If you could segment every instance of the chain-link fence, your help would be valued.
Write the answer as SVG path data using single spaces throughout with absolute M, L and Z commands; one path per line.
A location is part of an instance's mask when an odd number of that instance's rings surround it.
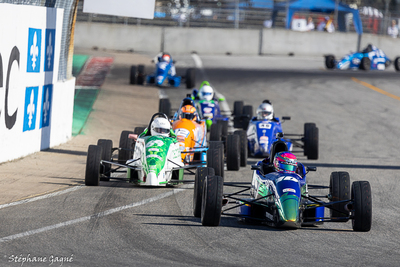
M 80 0 L 78 7 L 77 21 L 93 22 L 114 23 L 136 25 L 158 26 L 169 27 L 201 27 L 258 29 L 266 27 L 285 28 L 286 20 L 286 12 L 278 12 L 272 24 L 273 9 L 274 5 L 280 2 L 289 3 L 289 1 L 283 0 L 225 0 L 221 1 L 205 0 L 156 0 L 155 15 L 154 20 L 111 16 L 106 15 L 82 13 L 84 0 Z M 399 22 L 400 14 L 397 12 L 398 6 L 394 4 L 398 1 L 400 6 L 400 0 L 376 0 L 372 1 L 364 0 L 345 0 L 340 2 L 348 5 L 359 10 L 363 26 L 364 33 L 383 34 L 387 34 L 387 29 L 392 20 Z M 327 13 L 295 12 L 294 19 L 307 19 L 311 17 L 316 27 L 327 16 L 335 18 L 335 12 Z M 341 27 L 341 31 L 355 32 L 352 22 L 352 16 L 345 16 L 345 28 Z M 334 26 L 338 29 L 338 22 L 334 20 Z
M 73 29 L 74 17 L 77 4 L 79 0 L 0 0 L 0 3 L 4 3 L 25 5 L 29 5 L 60 8 L 64 9 L 64 14 L 62 31 L 61 44 L 58 79 L 63 80 L 71 78 L 72 74 L 72 70 L 73 42 L 71 33 Z

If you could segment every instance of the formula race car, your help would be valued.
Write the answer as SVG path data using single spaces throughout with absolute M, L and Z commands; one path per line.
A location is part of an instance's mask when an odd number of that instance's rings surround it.
M 219 226 L 222 215 L 237 217 L 244 222 L 265 224 L 269 226 L 295 229 L 304 226 L 314 226 L 321 225 L 325 222 L 346 222 L 351 220 L 353 230 L 366 232 L 370 230 L 372 222 L 372 212 L 371 189 L 369 181 L 355 181 L 350 188 L 350 175 L 346 172 L 331 172 L 329 186 L 309 185 L 307 181 L 307 172 L 316 171 L 316 167 L 307 167 L 300 163 L 297 163 L 296 171 L 292 173 L 279 172 L 275 171 L 272 161 L 265 163 L 260 162 L 252 167 L 253 173 L 251 185 L 245 186 L 241 183 L 224 183 L 223 178 L 214 175 L 212 169 L 204 168 L 197 169 L 195 180 L 193 207 L 194 217 L 201 217 L 202 224 L 206 226 Z M 239 188 L 237 193 L 223 194 L 223 185 Z M 323 190 L 329 189 L 329 193 L 321 196 L 315 196 L 308 192 L 314 189 Z M 241 198 L 247 190 L 250 194 L 250 198 Z M 330 216 L 325 217 L 325 208 L 330 209 Z
M 113 148 L 112 140 L 100 139 L 96 145 L 90 145 L 88 151 L 85 178 L 85 184 L 89 186 L 98 186 L 100 180 L 107 181 L 111 179 L 117 179 L 131 182 L 140 185 L 155 186 L 176 184 L 183 180 L 184 169 L 196 168 L 198 166 L 184 166 L 181 160 L 181 154 L 178 141 L 174 133 L 171 130 L 170 137 L 157 135 L 155 136 L 150 135 L 150 127 L 154 119 L 161 117 L 168 119 L 165 114 L 157 113 L 152 116 L 148 128 L 141 132 L 144 127 L 136 127 L 135 132 L 125 131 L 122 132 L 119 144 L 119 148 Z M 126 168 L 128 177 L 124 178 L 110 176 L 114 173 L 121 172 L 122 168 Z M 113 153 L 118 151 L 118 160 L 114 160 Z M 138 138 L 135 143 L 134 137 Z M 140 133 L 140 136 L 135 135 Z
M 157 86 L 163 86 L 164 84 L 175 87 L 179 87 L 181 83 L 181 80 L 185 79 L 186 87 L 189 89 L 194 87 L 195 83 L 195 68 L 190 68 L 186 70 L 186 77 L 176 76 L 176 70 L 174 64 L 175 62 L 168 53 L 163 53 L 156 57 L 156 59 L 152 61 L 156 63 L 155 72 L 146 76 L 145 71 L 145 65 L 131 66 L 130 73 L 130 84 L 137 84 L 142 85 L 146 82 L 148 84 L 154 84 Z
M 325 55 L 325 64 L 327 69 L 338 69 L 343 70 L 350 69 L 373 70 L 384 70 L 389 67 L 392 62 L 381 49 L 369 44 L 365 49 L 360 52 L 352 53 L 348 54 L 340 60 L 336 60 L 334 55 Z M 397 57 L 394 61 L 394 66 L 396 71 L 400 71 L 400 57 Z
M 248 154 L 254 157 L 262 157 L 264 158 L 270 156 L 272 144 L 279 139 L 285 142 L 288 148 L 288 151 L 292 151 L 294 147 L 303 149 L 304 154 L 309 159 L 318 159 L 319 145 L 319 131 L 315 123 L 304 123 L 304 134 L 283 134 L 282 127 L 282 123 L 286 120 L 290 120 L 290 117 L 282 117 L 282 121 L 273 115 L 273 111 L 269 119 L 262 119 L 257 116 L 248 121 L 249 116 L 245 116 L 246 120 L 242 120 L 243 127 L 247 128 L 247 132 Z M 272 105 L 269 100 L 264 100 L 262 104 Z M 292 138 L 285 138 L 290 137 Z

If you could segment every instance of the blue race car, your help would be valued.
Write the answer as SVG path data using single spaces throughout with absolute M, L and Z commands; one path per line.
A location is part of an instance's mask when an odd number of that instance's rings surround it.
M 158 56 L 151 62 L 156 62 L 155 72 L 146 76 L 145 71 L 145 65 L 131 66 L 130 75 L 130 84 L 136 84 L 143 85 L 146 80 L 146 84 L 154 84 L 157 86 L 162 86 L 165 84 L 175 87 L 179 87 L 182 80 L 185 80 L 186 86 L 189 89 L 194 87 L 195 83 L 195 68 L 190 68 L 186 70 L 186 76 L 183 77 L 176 75 L 176 70 L 174 65 L 175 61 L 173 61 L 171 56 L 167 53 L 163 53 Z
M 356 181 L 350 184 L 350 175 L 346 172 L 331 172 L 329 186 L 315 185 L 310 185 L 307 180 L 308 171 L 316 171 L 316 167 L 306 167 L 301 163 L 292 161 L 296 169 L 283 168 L 290 171 L 278 170 L 273 161 L 265 159 L 250 167 L 253 171 L 251 184 L 246 185 L 242 182 L 224 182 L 223 178 L 213 174 L 211 168 L 197 168 L 196 173 L 193 198 L 193 212 L 195 217 L 200 217 L 203 226 L 218 226 L 221 221 L 221 215 L 229 216 L 237 218 L 244 222 L 264 224 L 268 226 L 295 229 L 304 226 L 314 226 L 321 225 L 327 222 L 347 222 L 351 219 L 353 231 L 369 232 L 372 225 L 372 210 L 371 187 L 368 181 Z M 283 141 L 279 140 L 273 145 L 271 159 L 276 155 L 289 154 Z M 227 193 L 223 192 L 223 186 L 236 187 L 237 191 L 232 193 L 232 189 Z M 289 167 L 285 162 L 281 162 L 280 167 Z M 320 190 L 330 190 L 325 194 L 321 195 Z M 314 190 L 318 190 L 319 195 L 310 194 Z M 329 209 L 331 214 L 325 214 L 325 209 Z M 249 196 L 244 199 L 244 195 Z
M 319 131 L 315 124 L 316 123 L 304 123 L 304 134 L 283 134 L 282 126 L 282 122 L 286 120 L 290 120 L 290 117 L 282 117 L 282 121 L 278 118 L 273 116 L 273 112 L 268 116 L 272 116 L 267 119 L 263 119 L 258 116 L 252 118 L 248 124 L 247 129 L 248 152 L 249 156 L 258 157 L 270 157 L 272 144 L 279 139 L 286 143 L 288 151 L 292 151 L 294 146 L 304 150 L 304 154 L 309 159 L 318 159 L 318 153 Z M 260 107 L 264 105 L 272 107 L 270 100 L 264 100 Z M 294 137 L 292 138 L 283 138 L 283 136 L 288 137 Z
M 384 70 L 389 67 L 392 61 L 390 60 L 382 50 L 370 44 L 364 49 L 360 52 L 352 53 L 348 54 L 340 60 L 336 60 L 334 55 L 325 55 L 325 64 L 327 69 L 336 69 L 345 70 L 350 69 L 373 70 Z M 400 57 L 397 57 L 394 61 L 394 66 L 397 72 L 400 70 Z

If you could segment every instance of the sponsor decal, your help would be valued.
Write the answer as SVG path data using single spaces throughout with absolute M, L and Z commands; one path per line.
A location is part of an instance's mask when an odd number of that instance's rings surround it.
M 45 56 L 44 71 L 53 71 L 54 61 L 55 38 L 55 29 L 46 29 L 45 38 Z
M 267 218 L 271 220 L 273 220 L 273 215 L 268 212 L 265 212 L 266 219 Z
M 182 137 L 187 138 L 189 136 L 190 132 L 189 130 L 183 128 L 179 128 L 175 130 L 175 134 L 178 136 L 184 136 Z
M 164 142 L 160 140 L 153 140 L 149 141 L 146 145 L 146 148 L 154 146 L 158 146 L 160 147 L 164 145 Z
M 352 61 L 353 64 L 356 65 L 360 64 L 360 62 L 361 62 L 359 58 L 353 58 Z
M 23 132 L 27 131 L 34 130 L 36 126 L 36 119 L 37 109 L 38 95 L 39 87 L 27 87 L 26 90 L 25 94 L 24 117 Z
M 212 112 L 212 108 L 208 107 L 206 107 L 203 109 L 204 113 L 211 113 Z
M 28 44 L 27 67 L 27 72 L 34 72 L 39 73 L 40 71 L 41 48 L 42 34 L 42 30 L 40 29 L 29 28 Z
M 40 128 L 44 127 L 48 127 L 50 123 L 50 118 L 52 103 L 53 85 L 51 84 L 50 84 L 43 87 L 42 104 L 42 111 L 40 124 Z
M 268 144 L 269 140 L 270 139 L 266 136 L 261 136 L 260 139 L 260 144 Z
M 160 160 L 162 160 L 162 157 L 159 156 L 155 154 L 150 154 L 152 155 L 148 155 L 146 156 L 147 160 L 149 158 L 156 158 Z
M 296 190 L 291 188 L 285 188 L 284 190 L 283 188 L 283 193 L 288 192 L 296 193 Z
M 159 152 L 159 149 L 157 148 L 149 148 L 148 151 L 153 152 Z

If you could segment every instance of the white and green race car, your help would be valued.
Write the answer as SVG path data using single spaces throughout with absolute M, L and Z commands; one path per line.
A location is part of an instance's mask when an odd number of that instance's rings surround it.
M 134 132 L 128 131 L 122 131 L 118 148 L 113 148 L 112 140 L 100 139 L 96 145 L 90 145 L 88 149 L 85 178 L 85 184 L 89 186 L 98 186 L 100 181 L 107 181 L 114 179 L 131 182 L 139 185 L 154 186 L 173 185 L 183 182 L 184 170 L 197 168 L 199 165 L 184 165 L 181 159 L 181 153 L 176 136 L 172 130 L 169 137 L 161 136 L 152 136 L 149 129 L 151 124 L 154 119 L 161 116 L 167 118 L 165 114 L 161 113 L 157 113 L 153 115 L 147 128 L 140 127 L 136 127 Z M 221 152 L 219 157 L 207 163 L 208 167 L 219 166 L 223 160 Z M 118 173 L 126 173 L 126 177 L 121 177 Z

